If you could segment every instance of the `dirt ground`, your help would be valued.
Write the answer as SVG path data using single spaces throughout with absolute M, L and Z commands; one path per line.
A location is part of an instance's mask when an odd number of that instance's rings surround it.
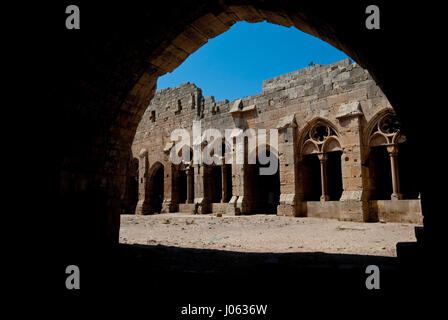
M 214 215 L 191 215 L 170 213 L 166 214 L 142 216 L 132 215 L 121 215 L 120 243 L 133 244 L 173 246 L 187 248 L 213 249 L 244 252 L 316 252 L 358 254 L 396 257 L 396 243 L 403 241 L 415 241 L 414 225 L 401 223 L 365 223 L 347 222 L 329 219 L 287 217 L 271 215 L 229 216 L 218 217 Z

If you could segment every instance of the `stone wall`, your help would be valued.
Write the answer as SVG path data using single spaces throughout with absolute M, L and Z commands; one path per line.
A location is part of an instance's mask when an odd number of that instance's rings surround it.
M 397 201 L 391 200 L 371 200 L 370 203 L 370 209 L 373 215 L 377 215 L 379 221 L 390 222 L 412 223 L 421 224 L 423 223 L 423 218 L 421 212 L 421 205 L 420 200 L 401 200 Z

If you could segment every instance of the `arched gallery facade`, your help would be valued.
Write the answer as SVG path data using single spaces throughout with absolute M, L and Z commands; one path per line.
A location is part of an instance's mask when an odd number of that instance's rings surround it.
M 401 124 L 388 100 L 366 70 L 347 59 L 330 65 L 316 65 L 264 81 L 262 93 L 230 102 L 226 100 L 215 102 L 213 96 L 203 97 L 200 88 L 190 83 L 158 91 L 148 107 L 137 129 L 128 168 L 128 180 L 124 212 L 142 214 L 161 212 L 186 212 L 236 214 L 270 213 L 280 215 L 334 218 L 353 221 L 380 221 L 422 223 L 422 218 L 418 187 L 412 179 L 412 155 L 407 152 L 405 135 L 400 130 Z M 174 145 L 170 138 L 172 131 L 179 127 L 191 131 L 194 120 L 201 121 L 202 128 L 216 128 L 224 133 L 225 129 L 266 129 L 268 137 L 271 129 L 278 129 L 278 151 L 266 142 L 265 148 L 277 156 L 278 169 L 274 175 L 259 175 L 259 168 L 265 166 L 258 161 L 254 164 L 237 164 L 207 165 L 184 161 L 177 165 L 170 162 L 170 152 Z M 236 151 L 223 140 L 223 153 Z

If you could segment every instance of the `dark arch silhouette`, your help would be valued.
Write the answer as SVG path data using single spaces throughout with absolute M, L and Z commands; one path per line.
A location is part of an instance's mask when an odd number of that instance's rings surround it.
M 161 213 L 164 196 L 164 166 L 161 162 L 157 162 L 150 168 L 149 179 L 149 184 L 148 189 L 149 195 L 150 209 L 150 213 Z
M 417 118 L 411 108 L 428 105 L 427 96 L 411 94 L 423 92 L 422 83 L 414 81 L 416 72 L 425 73 L 424 68 L 408 68 L 415 62 L 410 52 L 420 57 L 420 61 L 429 61 L 415 43 L 414 34 L 402 32 L 402 26 L 408 24 L 407 17 L 425 15 L 425 8 L 420 6 L 392 6 L 391 2 L 381 4 L 381 8 L 389 14 L 381 16 L 384 29 L 375 31 L 364 29 L 365 9 L 369 3 L 361 1 L 344 5 L 336 2 L 274 1 L 244 1 L 245 7 L 232 7 L 240 1 L 200 1 L 194 5 L 181 1 L 163 1 L 155 11 L 152 4 L 145 2 L 132 7 L 110 4 L 106 7 L 84 4 L 85 19 L 90 22 L 89 31 L 72 37 L 58 37 L 58 48 L 46 57 L 56 68 L 46 71 L 59 76 L 52 77 L 52 91 L 56 113 L 64 123 L 63 127 L 53 124 L 60 140 L 64 142 L 58 150 L 58 163 L 60 191 L 57 212 L 64 212 L 62 223 L 67 226 L 67 241 L 76 245 L 80 243 L 117 243 L 119 231 L 119 207 L 125 181 L 122 169 L 126 160 L 125 154 L 130 146 L 138 123 L 155 90 L 157 77 L 175 69 L 191 54 L 210 39 L 224 32 L 235 22 L 245 20 L 251 22 L 264 20 L 286 26 L 294 26 L 327 42 L 342 50 L 363 67 L 368 69 L 402 120 L 416 161 L 426 168 L 425 176 L 416 171 L 415 179 L 422 179 L 422 204 L 426 223 L 431 202 L 436 209 L 438 190 L 432 186 L 431 176 L 437 176 L 434 166 L 417 152 L 424 141 L 420 134 L 422 127 L 431 123 L 430 112 L 421 112 Z M 70 63 L 70 71 L 59 78 L 60 65 L 54 62 Z M 432 34 L 432 26 L 420 23 L 420 33 Z M 59 60 L 60 47 L 65 48 L 63 61 Z
M 279 205 L 280 195 L 280 168 L 278 156 L 278 152 L 266 144 L 265 148 L 266 152 L 266 156 L 271 157 L 271 149 L 274 156 L 271 160 L 277 163 L 277 169 L 274 174 L 270 175 L 261 174 L 261 168 L 267 168 L 271 164 L 261 164 L 257 155 L 255 164 L 247 164 L 246 167 L 245 180 L 247 185 L 245 185 L 245 196 L 248 202 L 248 213 L 275 214 L 277 213 L 277 206 Z M 253 151 L 256 155 L 258 149 Z

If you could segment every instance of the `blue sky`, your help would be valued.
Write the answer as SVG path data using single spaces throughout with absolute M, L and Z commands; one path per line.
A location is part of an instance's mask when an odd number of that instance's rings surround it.
M 231 100 L 256 94 L 262 92 L 262 81 L 280 75 L 306 67 L 312 61 L 316 64 L 327 64 L 348 58 L 346 54 L 323 41 L 294 28 L 288 28 L 264 22 L 256 23 L 238 22 L 226 32 L 217 37 L 212 39 L 190 56 L 174 71 L 159 78 L 157 86 L 157 90 L 176 86 L 187 81 L 195 84 L 202 89 L 204 96 L 214 95 L 216 101 L 226 99 Z

